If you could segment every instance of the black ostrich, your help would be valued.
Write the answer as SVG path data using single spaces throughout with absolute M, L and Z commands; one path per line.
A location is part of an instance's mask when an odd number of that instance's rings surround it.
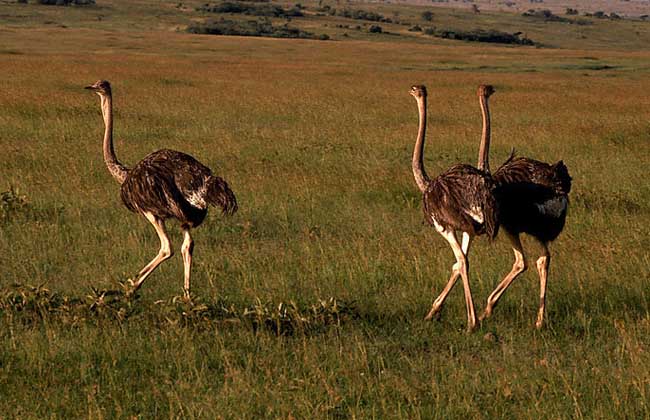
M 184 296 L 189 299 L 191 263 L 194 244 L 190 234 L 190 229 L 199 226 L 206 216 L 208 205 L 220 206 L 224 214 L 233 214 L 237 209 L 236 197 L 224 179 L 212 174 L 211 170 L 189 155 L 174 150 L 164 149 L 153 152 L 131 168 L 127 168 L 117 160 L 114 150 L 112 132 L 113 124 L 111 87 L 108 81 L 102 80 L 84 88 L 92 90 L 100 96 L 102 113 L 105 125 L 103 144 L 104 160 L 110 173 L 121 185 L 121 198 L 125 206 L 131 211 L 143 214 L 154 227 L 159 237 L 161 244 L 158 254 L 138 274 L 133 284 L 133 291 L 137 290 L 148 276 L 164 261 L 174 255 L 165 227 L 165 219 L 174 218 L 180 222 L 184 237 L 181 249 L 184 263 Z
M 413 154 L 412 167 L 415 180 L 423 195 L 425 218 L 449 242 L 456 259 L 450 279 L 441 293 L 435 300 L 425 319 L 430 319 L 440 311 L 445 300 L 460 275 L 462 278 L 464 289 L 468 322 L 467 328 L 470 332 L 476 328 L 476 319 L 468 275 L 468 255 L 470 243 L 474 236 L 486 234 L 494 239 L 498 230 L 497 204 L 493 195 L 494 184 L 489 174 L 469 165 L 461 164 L 453 166 L 432 180 L 426 174 L 423 162 L 423 154 L 426 126 L 426 106 L 427 92 L 425 86 L 413 86 L 409 92 L 417 101 L 419 112 L 419 130 Z M 456 235 L 457 231 L 462 232 L 462 246 Z
M 514 151 L 504 164 L 494 172 L 493 178 L 497 185 L 495 192 L 500 211 L 499 221 L 512 245 L 515 256 L 515 261 L 511 270 L 488 297 L 486 308 L 479 319 L 490 317 L 496 303 L 516 277 L 527 269 L 520 237 L 521 233 L 528 233 L 542 246 L 542 253 L 536 263 L 540 281 L 540 299 L 536 327 L 541 328 L 544 319 L 546 287 L 550 260 L 549 243 L 557 238 L 564 228 L 569 201 L 568 197 L 571 187 L 571 178 L 564 163 L 560 161 L 552 165 L 525 157 L 515 157 Z M 479 154 L 479 167 L 489 171 L 490 120 L 488 99 L 495 89 L 488 85 L 480 85 L 478 92 L 483 118 L 483 132 Z

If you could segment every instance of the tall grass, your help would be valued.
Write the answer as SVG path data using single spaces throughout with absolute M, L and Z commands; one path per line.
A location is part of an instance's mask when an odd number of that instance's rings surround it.
M 238 418 L 370 418 L 530 417 L 635 418 L 648 417 L 649 373 L 648 226 L 650 190 L 646 177 L 650 109 L 647 52 L 523 49 L 396 42 L 322 42 L 193 36 L 174 32 L 67 28 L 27 30 L 6 28 L 0 72 L 0 193 L 14 187 L 23 202 L 0 219 L 0 290 L 15 283 L 36 285 L 83 304 L 94 289 L 111 289 L 134 274 L 156 253 L 158 241 L 148 222 L 122 208 L 117 186 L 101 161 L 102 122 L 97 98 L 81 88 L 103 77 L 114 84 L 116 153 L 128 166 L 159 147 L 189 152 L 228 180 L 238 197 L 240 212 L 225 221 L 214 211 L 197 231 L 192 290 L 199 302 L 254 309 L 271 316 L 281 303 L 294 302 L 298 315 L 317 302 L 333 299 L 354 308 L 345 322 L 287 336 L 239 322 L 164 322 L 164 307 L 182 288 L 182 262 L 178 256 L 164 263 L 143 285 L 132 317 L 71 323 L 46 314 L 24 323 L 24 311 L 0 310 L 0 413 L 9 418 L 129 417 Z M 498 91 L 492 99 L 494 167 L 515 147 L 520 154 L 550 161 L 564 159 L 575 181 L 566 230 L 553 246 L 545 329 L 533 331 L 539 284 L 533 269 L 518 279 L 477 334 L 465 335 L 462 290 L 453 290 L 439 322 L 425 323 L 421 319 L 448 276 L 453 259 L 447 245 L 423 221 L 419 197 L 409 167 L 417 126 L 416 104 L 406 92 L 413 83 L 425 83 L 431 92 L 425 165 L 432 175 L 457 162 L 476 162 L 481 117 L 474 88 L 480 83 L 493 83 Z M 507 242 L 478 240 L 471 253 L 471 284 L 478 308 L 513 262 Z M 180 231 L 170 228 L 173 246 L 180 247 Z M 610 68 L 584 67 L 596 59 Z M 530 258 L 535 258 L 535 245 L 527 240 Z

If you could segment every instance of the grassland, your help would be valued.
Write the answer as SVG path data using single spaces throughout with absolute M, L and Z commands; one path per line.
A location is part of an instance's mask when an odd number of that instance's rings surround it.
M 481 11 L 495 11 L 521 13 L 531 9 L 546 9 L 558 14 L 564 14 L 568 7 L 577 10 L 581 14 L 602 11 L 609 14 L 613 12 L 620 15 L 635 18 L 649 13 L 649 4 L 647 0 L 623 0 L 619 1 L 603 0 L 544 0 L 539 2 L 535 2 L 528 0 L 510 0 L 506 1 L 498 0 L 473 0 L 471 3 L 446 0 L 440 1 L 412 0 L 408 0 L 407 3 L 414 4 L 426 5 L 430 7 L 436 7 L 470 9 L 475 3 Z
M 440 40 L 385 27 L 398 35 L 355 32 L 344 38 L 338 17 L 314 16 L 290 24 L 332 36 L 332 41 L 290 40 L 189 35 L 181 30 L 199 16 L 193 11 L 199 1 L 178 9 L 177 2 L 102 2 L 95 8 L 63 8 L 0 3 L 0 192 L 15 187 L 27 204 L 11 206 L 0 220 L 0 418 L 606 418 L 650 418 L 650 299 L 648 289 L 650 258 L 650 184 L 646 178 L 650 154 L 650 74 L 647 27 L 640 22 L 596 22 L 585 39 L 561 25 L 528 23 L 518 16 L 483 13 L 477 18 L 449 9 L 435 14 L 451 26 L 524 30 L 532 39 L 554 48 L 510 47 Z M 479 83 L 494 83 L 498 92 L 493 97 L 493 165 L 505 159 L 514 145 L 521 154 L 549 161 L 564 159 L 575 179 L 567 228 L 553 247 L 546 328 L 534 331 L 538 283 L 533 270 L 520 277 L 478 333 L 466 335 L 462 288 L 453 290 L 440 321 L 427 323 L 421 319 L 448 276 L 453 256 L 444 241 L 423 223 L 420 200 L 409 168 L 417 122 L 416 105 L 406 91 L 414 83 L 425 83 L 431 92 L 426 167 L 432 175 L 457 162 L 475 162 L 481 120 L 474 90 Z M 238 196 L 241 211 L 226 221 L 214 211 L 195 234 L 194 307 L 172 300 L 182 288 L 182 262 L 177 254 L 146 281 L 138 299 L 92 309 L 96 289 L 115 289 L 153 256 L 159 243 L 146 220 L 126 211 L 101 158 L 102 122 L 97 98 L 81 88 L 103 77 L 114 87 L 117 155 L 128 165 L 163 146 L 189 152 L 228 180 Z M 492 244 L 480 239 L 473 248 L 471 280 L 477 308 L 512 264 L 510 247 L 501 239 Z M 278 334 L 273 328 L 258 328 L 243 313 L 248 307 L 273 317 L 280 302 L 296 306 L 290 321 L 305 315 L 315 327 Z M 422 7 L 356 5 L 416 22 Z M 310 316 L 310 308 L 333 298 L 347 309 L 339 317 Z M 43 285 L 52 294 L 38 296 L 25 287 L 26 306 L 17 301 L 12 284 Z M 172 243 L 179 248 L 181 233 L 172 227 Z

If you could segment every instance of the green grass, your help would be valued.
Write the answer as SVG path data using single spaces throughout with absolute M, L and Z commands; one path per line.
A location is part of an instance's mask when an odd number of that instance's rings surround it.
M 0 303 L 0 418 L 160 418 L 502 418 L 647 418 L 650 381 L 649 253 L 650 185 L 645 181 L 650 150 L 649 45 L 620 42 L 629 22 L 597 22 L 593 40 L 563 37 L 555 26 L 523 28 L 532 39 L 558 48 L 509 47 L 390 35 L 343 37 L 328 16 L 290 22 L 315 33 L 329 31 L 335 42 L 189 35 L 178 30 L 195 18 L 191 2 L 183 12 L 175 3 L 142 1 L 129 8 L 119 1 L 103 2 L 93 9 L 3 4 L 0 55 L 0 193 L 16 187 L 15 195 L 0 202 L 0 292 L 9 293 L 12 284 L 41 285 L 75 305 L 71 312 L 37 305 L 26 309 Z M 454 258 L 447 244 L 423 222 L 419 193 L 412 179 L 410 160 L 417 129 L 417 108 L 407 89 L 414 83 L 425 83 L 431 93 L 425 167 L 432 176 L 456 162 L 475 163 L 481 126 L 475 88 L 481 83 L 494 83 L 492 167 L 505 159 L 514 145 L 520 154 L 548 161 L 565 160 L 575 181 L 566 230 L 553 246 L 545 329 L 534 331 L 539 282 L 533 268 L 536 246 L 526 239 L 532 269 L 516 281 L 478 333 L 466 335 L 464 302 L 460 286 L 451 293 L 439 322 L 421 321 L 448 276 Z M 180 252 L 148 278 L 135 301 L 126 302 L 127 316 L 88 312 L 93 289 L 111 289 L 134 274 L 155 254 L 159 240 L 145 219 L 127 211 L 101 159 L 102 122 L 97 97 L 82 88 L 102 77 L 114 84 L 116 153 L 127 166 L 161 147 L 189 152 L 228 180 L 238 197 L 240 212 L 225 221 L 215 210 L 195 233 L 193 293 L 209 310 L 185 321 L 192 310 L 173 300 L 183 287 Z M 470 276 L 477 311 L 513 262 L 511 251 L 503 238 L 492 244 L 481 238 L 472 247 Z M 310 314 L 309 308 L 331 298 L 350 309 L 339 323 L 311 317 L 313 327 L 279 335 L 271 328 L 256 328 L 243 314 L 246 308 L 277 318 L 279 304 L 295 305 L 291 316 Z M 518 16 L 482 13 L 478 20 L 457 10 L 435 11 L 477 28 L 493 18 L 497 29 L 514 32 Z M 415 20 L 423 8 L 361 4 L 357 7 Z M 181 232 L 171 223 L 172 244 L 179 250 Z M 67 28 L 42 23 L 56 20 Z

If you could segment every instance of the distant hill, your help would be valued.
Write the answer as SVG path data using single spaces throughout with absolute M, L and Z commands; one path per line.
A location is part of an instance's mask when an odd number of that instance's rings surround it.
M 437 7 L 445 7 L 471 9 L 476 5 L 479 11 L 510 11 L 514 13 L 521 13 L 531 9 L 547 9 L 556 14 L 565 14 L 568 7 L 577 10 L 580 15 L 601 11 L 609 14 L 613 12 L 621 16 L 636 17 L 650 14 L 650 0 L 475 0 L 471 1 L 467 0 L 402 0 L 390 3 L 416 4 Z

